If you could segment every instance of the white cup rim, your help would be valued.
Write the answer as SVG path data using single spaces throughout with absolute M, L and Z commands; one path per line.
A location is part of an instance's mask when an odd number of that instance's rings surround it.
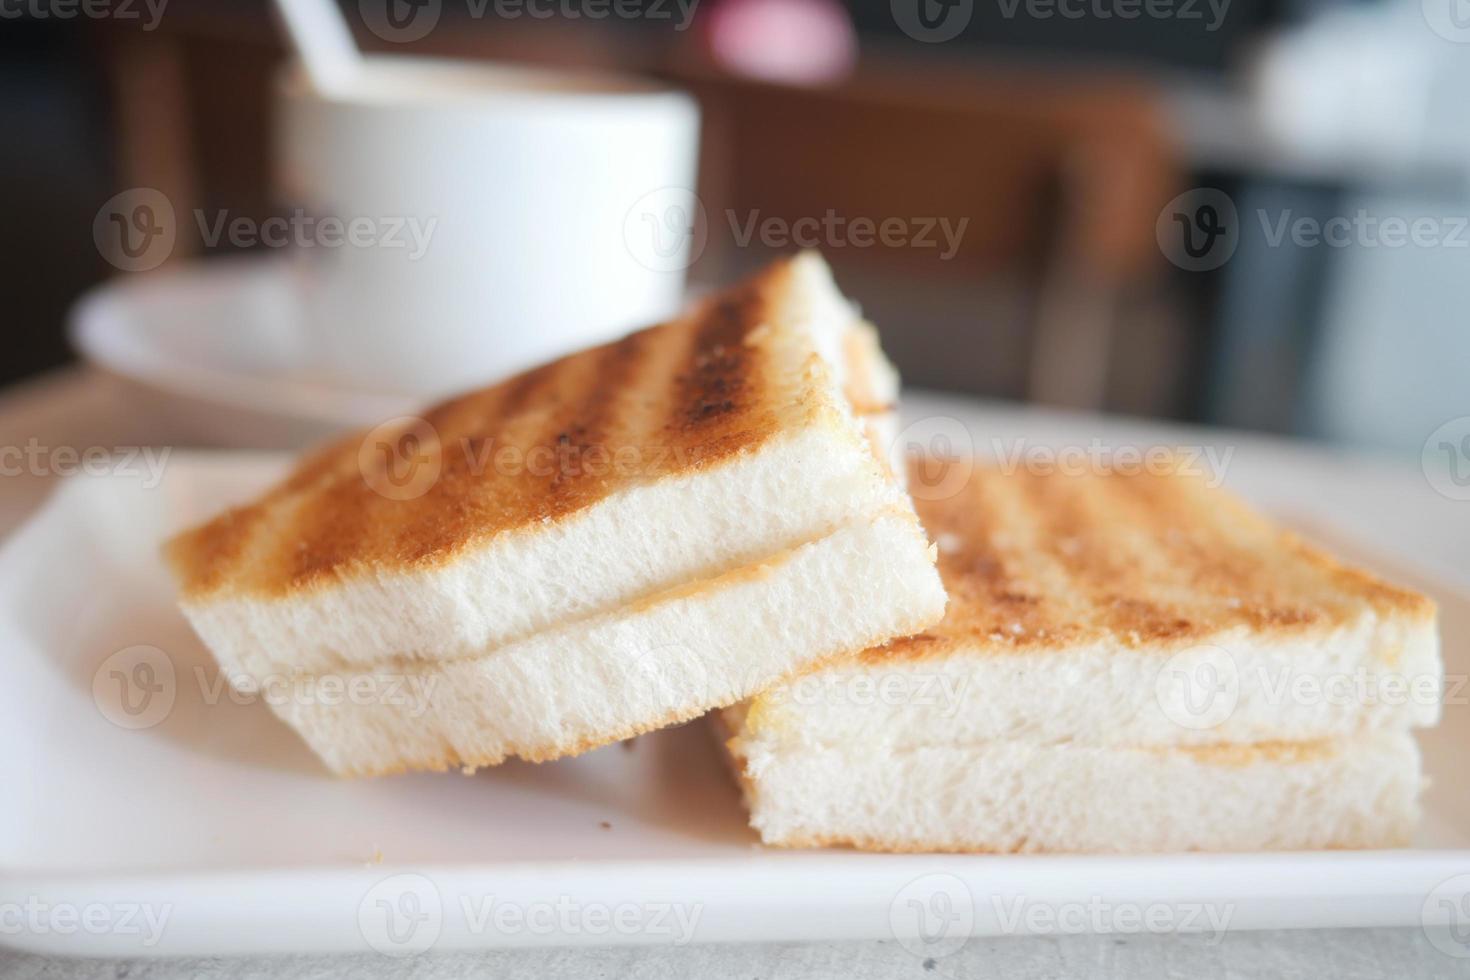
M 371 53 L 363 56 L 363 78 L 342 91 L 323 92 L 312 89 L 299 62 L 292 60 L 284 63 L 276 78 L 277 92 L 285 98 L 361 108 L 395 109 L 458 106 L 469 108 L 549 108 L 574 103 L 580 106 L 673 103 L 693 108 L 693 99 L 685 92 L 636 75 L 584 69 L 547 68 L 491 61 Z

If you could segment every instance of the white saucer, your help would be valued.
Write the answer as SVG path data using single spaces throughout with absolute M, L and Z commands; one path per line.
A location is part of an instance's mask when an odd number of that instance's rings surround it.
M 129 401 L 158 428 L 160 441 L 265 448 L 293 448 L 315 442 L 343 429 L 382 421 L 411 411 L 421 402 L 413 395 L 346 389 L 311 374 L 303 344 L 288 262 L 278 259 L 245 258 L 192 263 L 157 274 L 120 277 L 86 294 L 73 309 L 70 324 L 71 342 L 86 360 L 106 370 L 128 388 Z

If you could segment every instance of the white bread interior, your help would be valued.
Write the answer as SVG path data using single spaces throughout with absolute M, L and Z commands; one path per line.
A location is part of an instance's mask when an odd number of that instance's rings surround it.
M 861 741 L 899 750 L 939 744 L 970 744 L 1004 739 L 1044 744 L 1076 741 L 1096 746 L 1177 745 L 1313 740 L 1346 736 L 1362 730 L 1434 726 L 1439 720 L 1443 670 L 1434 620 L 1379 615 L 1367 608 L 1355 623 L 1308 632 L 1256 635 L 1244 628 L 1213 638 L 1208 656 L 1235 707 L 1215 717 L 1172 702 L 1186 693 L 1183 686 L 1159 679 L 1191 645 L 1133 647 L 1111 644 L 1027 652 L 959 651 L 949 656 L 839 662 L 761 695 L 747 723 L 756 731 L 796 742 L 838 744 Z M 1391 662 L 1384 659 L 1384 651 L 1397 651 Z
M 922 528 L 908 509 L 892 509 L 870 519 L 854 522 L 760 564 L 668 592 L 628 607 L 544 630 L 480 657 L 439 664 L 409 662 L 338 674 L 346 689 L 370 692 L 366 698 L 319 699 L 308 696 L 265 699 L 301 735 L 333 771 L 342 775 L 374 775 L 414 769 L 493 765 L 512 755 L 537 761 L 573 753 L 687 719 L 754 694 L 798 670 L 885 638 L 917 630 L 941 616 L 945 599 Z
M 1378 731 L 1330 742 L 1199 748 L 1127 748 L 1009 741 L 896 749 L 865 740 L 805 746 L 739 739 L 733 744 L 743 761 L 752 823 L 766 844 L 805 847 L 843 844 L 892 851 L 1125 852 L 1236 851 L 1393 847 L 1407 844 L 1418 821 L 1419 755 L 1411 734 Z

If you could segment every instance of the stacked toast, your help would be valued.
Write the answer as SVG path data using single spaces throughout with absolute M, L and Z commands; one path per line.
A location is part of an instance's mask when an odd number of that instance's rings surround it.
M 837 289 L 823 260 L 811 253 L 784 260 L 672 320 L 318 449 L 269 492 L 168 543 L 185 613 L 235 687 L 338 688 L 359 696 L 271 698 L 268 702 L 336 774 L 352 776 L 550 760 L 707 714 L 722 731 L 757 829 L 768 844 L 945 850 L 1144 850 L 1375 846 L 1402 842 L 1413 828 L 1421 777 L 1409 727 L 1434 723 L 1438 699 L 1314 699 L 1297 694 L 1298 679 L 1439 677 L 1433 605 L 1323 557 L 1226 496 L 1179 475 L 1038 476 L 943 459 L 970 472 L 950 493 L 914 505 L 905 489 L 910 463 L 895 450 L 898 379 L 873 330 Z
M 1002 469 L 977 465 L 954 495 L 918 501 L 920 517 L 937 539 L 950 608 L 942 623 L 815 671 L 718 714 L 756 826 L 766 843 L 804 847 L 840 843 L 885 850 L 1082 851 L 1249 850 L 1404 845 L 1416 825 L 1422 775 L 1411 729 L 1437 722 L 1441 674 L 1433 603 L 1341 565 L 1195 477 L 1174 470 L 1075 474 Z

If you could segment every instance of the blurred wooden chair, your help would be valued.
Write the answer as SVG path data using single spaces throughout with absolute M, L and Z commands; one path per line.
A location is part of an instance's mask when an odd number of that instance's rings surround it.
M 1021 394 L 1036 401 L 1092 408 L 1103 406 L 1116 318 L 1124 297 L 1162 266 L 1154 231 L 1157 214 L 1182 183 L 1151 91 L 1138 85 L 1056 73 L 1003 72 L 895 64 L 865 67 L 841 86 L 818 89 L 791 88 L 693 73 L 678 78 L 699 96 L 706 112 L 701 194 L 712 225 L 728 216 L 774 218 L 787 223 L 832 211 L 844 216 L 969 219 L 954 256 L 942 260 L 934 249 L 882 245 L 828 249 L 829 259 L 860 296 L 867 278 L 899 273 L 940 292 L 957 283 L 999 277 L 1033 284 Z M 986 357 L 984 339 L 973 335 L 916 340 L 902 335 L 903 325 L 884 318 L 885 338 L 899 359 L 925 365 L 923 379 L 954 384 L 945 356 L 960 363 Z M 734 264 L 730 229 L 710 228 L 709 262 Z

